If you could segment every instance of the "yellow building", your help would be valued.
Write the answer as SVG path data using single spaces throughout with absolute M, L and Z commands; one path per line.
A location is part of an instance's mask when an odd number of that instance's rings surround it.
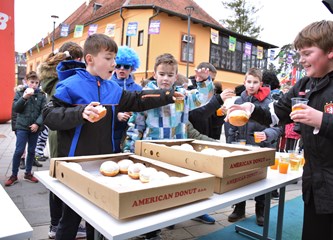
M 83 45 L 91 25 L 95 25 L 98 33 L 106 33 L 116 41 L 118 45 L 126 45 L 134 49 L 140 57 L 141 66 L 134 74 L 137 82 L 150 77 L 153 73 L 155 58 L 162 53 L 170 53 L 175 56 L 179 63 L 179 72 L 189 76 L 194 74 L 195 67 L 201 62 L 211 62 L 218 70 L 216 80 L 222 82 L 223 88 L 236 86 L 243 83 L 244 74 L 249 67 L 267 68 L 268 58 L 268 50 L 277 46 L 238 34 L 226 29 L 211 17 L 192 0 L 177 1 L 173 0 L 166 1 L 154 0 L 100 0 L 88 1 L 83 4 L 61 24 L 54 30 L 54 49 L 58 49 L 65 41 L 73 41 Z M 52 33 L 44 39 L 44 46 L 41 42 L 27 53 L 27 71 L 34 70 L 52 52 Z M 82 36 L 74 38 L 74 30 L 76 25 L 84 25 Z M 63 24 L 69 24 L 69 33 L 67 37 L 60 37 Z M 229 37 L 234 38 L 234 51 L 229 50 Z M 194 7 L 190 17 L 185 8 L 189 6 Z M 214 43 L 211 36 L 215 33 L 218 42 Z M 190 38 L 187 37 L 190 29 Z M 189 55 L 189 61 L 186 60 Z

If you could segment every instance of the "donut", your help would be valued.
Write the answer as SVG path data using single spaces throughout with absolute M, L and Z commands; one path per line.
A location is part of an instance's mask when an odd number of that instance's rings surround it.
M 216 149 L 212 148 L 203 148 L 205 149 L 201 150 L 201 153 L 213 155 L 216 154 Z
M 155 173 L 154 173 L 150 176 L 149 180 L 150 184 L 152 182 L 162 182 L 168 179 L 169 179 L 169 175 L 164 172 L 159 171 Z
M 193 146 L 187 143 L 183 143 L 185 144 L 181 144 L 180 147 L 185 150 L 191 151 L 195 151 L 194 150 Z
M 228 118 L 231 125 L 239 127 L 244 125 L 248 122 L 249 118 L 248 114 L 243 110 L 234 110 L 229 114 L 229 118 Z
M 142 169 L 139 174 L 140 181 L 144 183 L 148 183 L 150 180 L 150 176 L 157 172 L 157 170 L 156 169 L 151 167 L 147 167 L 147 168 Z
M 97 122 L 98 121 L 104 117 L 106 116 L 107 111 L 105 107 L 101 105 L 96 106 L 94 107 L 98 110 L 98 114 L 100 114 L 96 117 L 92 115 L 89 116 L 92 121 L 93 119 L 93 122 Z
M 118 162 L 119 168 L 120 173 L 127 174 L 128 172 L 128 167 L 133 164 L 133 161 L 128 159 L 124 159 L 122 160 L 121 160 Z
M 139 174 L 142 169 L 146 168 L 146 166 L 144 164 L 140 163 L 135 163 L 131 165 L 128 168 L 128 175 L 133 179 L 139 179 Z
M 79 171 L 82 170 L 82 166 L 78 163 L 74 162 L 66 162 L 66 165 L 70 167 L 71 169 Z
M 109 177 L 116 176 L 119 172 L 119 166 L 116 162 L 112 161 L 106 161 L 101 164 L 100 169 L 101 174 L 105 176 L 111 176 Z

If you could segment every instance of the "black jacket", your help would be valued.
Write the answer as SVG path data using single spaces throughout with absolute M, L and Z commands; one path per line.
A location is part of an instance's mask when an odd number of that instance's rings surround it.
M 280 122 L 279 124 L 284 124 L 292 122 L 289 116 L 291 109 L 291 97 L 298 97 L 300 91 L 305 91 L 307 100 L 309 100 L 308 105 L 315 109 L 323 112 L 323 117 L 321 127 L 318 134 L 313 133 L 314 128 L 307 125 L 301 124 L 301 133 L 304 145 L 305 164 L 303 170 L 303 198 L 306 204 L 309 202 L 311 192 L 313 193 L 315 206 L 317 214 L 333 214 L 333 136 L 333 72 L 331 72 L 321 79 L 305 77 L 298 81 L 293 88 L 274 104 L 274 110 Z M 251 118 L 262 122 L 271 123 L 271 115 L 268 109 L 260 108 L 256 106 Z

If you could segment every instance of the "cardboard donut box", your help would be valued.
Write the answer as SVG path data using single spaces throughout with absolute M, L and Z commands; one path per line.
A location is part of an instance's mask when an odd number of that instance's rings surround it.
M 260 180 L 267 177 L 267 166 L 274 165 L 275 157 L 275 149 L 269 148 L 264 148 L 235 144 L 225 144 L 217 142 L 213 142 L 188 139 L 181 139 L 177 140 L 146 140 L 136 141 L 135 148 L 135 154 L 165 162 L 174 165 L 200 172 L 206 172 L 216 176 L 215 183 L 214 192 L 220 194 Z M 216 150 L 226 150 L 231 153 L 224 156 L 220 156 L 216 154 L 211 154 L 201 153 L 202 149 L 212 148 Z M 190 144 L 194 150 L 193 151 L 173 146 L 177 145 L 179 146 L 185 143 Z
M 212 174 L 206 173 L 201 173 L 144 157 L 131 154 L 117 154 L 97 155 L 77 157 L 52 158 L 50 166 L 50 175 L 66 185 L 110 214 L 117 219 L 123 219 L 177 206 L 208 198 L 213 195 L 215 178 Z M 142 163 L 148 167 L 153 167 L 168 174 L 171 178 L 161 182 L 141 183 L 141 181 L 132 179 L 126 174 L 119 174 L 114 177 L 107 177 L 102 175 L 99 170 L 102 163 L 109 160 L 117 162 L 123 159 L 129 159 L 136 163 Z M 73 162 L 79 164 L 82 168 L 77 169 L 77 164 L 68 164 Z

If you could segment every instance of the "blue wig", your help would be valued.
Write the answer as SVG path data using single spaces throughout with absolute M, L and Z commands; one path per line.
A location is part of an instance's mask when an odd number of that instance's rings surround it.
M 119 64 L 127 65 L 131 65 L 132 69 L 132 71 L 135 71 L 138 67 L 139 69 L 140 63 L 139 58 L 137 53 L 132 49 L 126 46 L 120 46 L 118 49 L 118 51 L 116 57 L 116 63 Z

